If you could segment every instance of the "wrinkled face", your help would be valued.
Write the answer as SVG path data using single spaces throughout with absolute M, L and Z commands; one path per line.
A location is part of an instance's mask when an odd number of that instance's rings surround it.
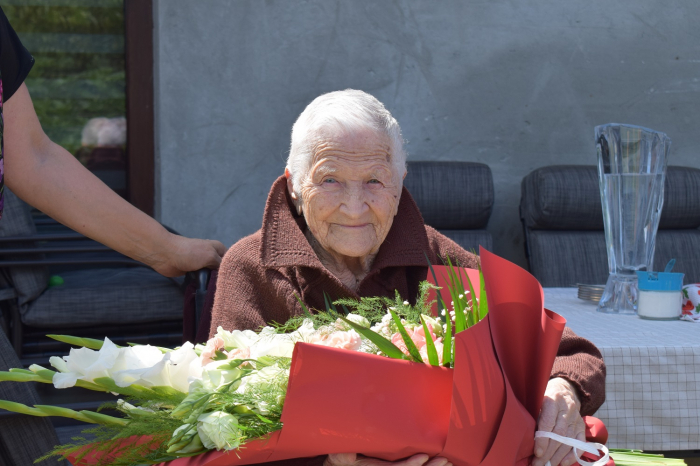
M 329 137 L 317 147 L 309 175 L 303 183 L 301 189 L 303 211 L 308 227 L 315 238 L 325 250 L 333 254 L 349 257 L 362 257 L 376 253 L 389 231 L 398 207 L 403 173 L 397 175 L 391 164 L 389 137 L 368 130 Z

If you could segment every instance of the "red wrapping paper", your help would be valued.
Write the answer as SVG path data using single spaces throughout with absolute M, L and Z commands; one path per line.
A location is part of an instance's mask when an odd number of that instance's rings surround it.
M 173 460 L 171 466 L 226 466 L 251 464 L 332 453 L 355 452 L 387 460 L 396 460 L 418 453 L 446 456 L 456 466 L 528 465 L 533 451 L 536 420 L 565 324 L 564 318 L 543 308 L 543 291 L 537 280 L 521 268 L 483 249 L 480 253 L 489 304 L 489 315 L 478 324 L 455 336 L 455 370 L 301 343 L 295 346 L 288 391 L 282 416 L 283 428 L 265 439 L 249 442 L 240 451 L 210 452 L 196 457 Z M 440 286 L 445 285 L 445 267 L 434 267 Z M 471 278 L 478 294 L 478 271 L 463 269 Z

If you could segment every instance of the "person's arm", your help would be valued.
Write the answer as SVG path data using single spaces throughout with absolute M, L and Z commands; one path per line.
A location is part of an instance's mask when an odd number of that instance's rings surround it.
M 605 383 L 606 369 L 601 353 L 591 342 L 575 334 L 570 328 L 566 327 L 563 334 L 545 394 L 538 421 L 538 430 L 547 431 L 579 440 L 585 440 L 585 425 L 581 415 L 591 415 L 601 406 L 605 399 Z M 572 447 L 542 437 L 535 440 L 535 458 L 532 466 L 544 466 L 549 462 L 553 465 L 571 466 L 577 462 Z
M 4 165 L 6 185 L 23 200 L 60 222 L 84 235 L 149 266 L 165 276 L 178 276 L 187 271 L 196 270 L 206 267 L 217 267 L 226 248 L 219 241 L 193 239 L 171 234 L 162 225 L 121 198 L 85 168 L 67 151 L 50 140 L 43 131 L 36 114 L 26 84 L 22 85 L 4 105 Z

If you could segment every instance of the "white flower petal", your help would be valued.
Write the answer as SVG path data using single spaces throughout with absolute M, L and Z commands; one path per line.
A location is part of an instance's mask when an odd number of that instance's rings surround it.
M 60 372 L 65 373 L 65 372 L 69 372 L 67 364 L 65 360 L 59 357 L 53 356 L 49 360 L 52 367 L 53 367 Z
M 74 373 L 69 372 L 67 373 L 55 373 L 52 380 L 55 388 L 60 389 L 65 388 L 69 388 L 75 386 L 77 380 L 83 378 Z

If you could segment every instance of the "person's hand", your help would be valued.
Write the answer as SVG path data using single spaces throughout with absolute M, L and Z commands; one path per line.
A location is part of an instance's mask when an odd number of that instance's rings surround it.
M 189 238 L 177 235 L 170 234 L 169 243 L 158 256 L 152 256 L 151 264 L 147 262 L 154 270 L 167 277 L 173 277 L 182 275 L 187 272 L 194 271 L 204 268 L 218 268 L 221 262 L 222 257 L 226 251 L 225 247 L 220 241 Z
M 352 453 L 341 453 L 337 454 L 329 454 L 324 462 L 324 466 L 453 466 L 445 457 L 437 457 L 430 459 L 427 454 L 417 454 L 405 460 L 394 462 L 386 461 L 374 458 L 366 457 Z
M 585 441 L 585 425 L 580 413 L 581 404 L 575 388 L 566 380 L 562 378 L 553 378 L 548 382 L 544 397 L 544 401 L 540 412 L 537 430 L 552 432 L 567 437 Z M 577 462 L 574 452 L 571 447 L 547 438 L 536 438 L 535 443 L 535 457 L 531 466 L 544 466 L 549 461 L 552 466 L 570 466 Z

